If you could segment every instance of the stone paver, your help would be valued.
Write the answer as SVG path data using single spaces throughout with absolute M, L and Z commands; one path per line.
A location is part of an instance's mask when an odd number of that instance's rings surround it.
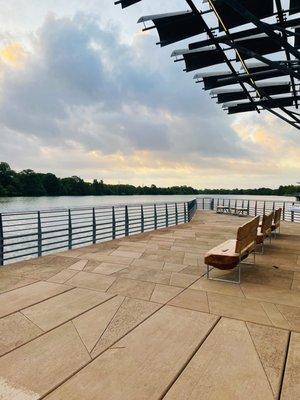
M 275 400 L 279 397 L 282 376 L 284 368 L 287 349 L 289 337 L 289 333 L 287 331 L 269 327 L 251 323 L 247 323 L 247 327 L 266 374 L 272 388 Z
M 29 341 L 44 332 L 25 317 L 25 316 L 20 313 L 16 313 L 0 319 L 0 330 L 1 334 L 0 339 L 0 356 L 17 347 Z
M 274 400 L 272 391 L 249 334 L 244 322 L 225 319 L 222 319 L 198 351 L 182 374 L 172 387 L 164 399 L 169 400 L 196 400 L 200 399 L 207 400 L 248 400 L 252 399 L 259 400 Z
M 84 272 L 82 271 L 77 274 L 66 282 L 67 284 L 72 285 L 78 287 L 97 290 L 100 291 L 105 291 L 112 285 L 116 278 L 114 277 L 98 274 L 93 274 L 88 272 Z
M 67 321 L 92 308 L 108 300 L 111 296 L 104 293 L 95 292 L 90 290 L 75 288 L 75 289 L 25 309 L 22 312 L 27 318 L 41 328 L 42 330 L 47 331 Z
M 207 312 L 208 314 L 209 310 L 208 301 L 206 292 L 202 292 L 197 290 L 189 289 L 187 289 L 181 293 L 168 303 L 170 305 L 189 309 L 197 311 Z
M 13 290 L 14 291 L 7 292 L 0 295 L 0 317 L 10 314 L 34 304 L 64 292 L 71 289 L 67 287 L 62 285 L 51 283 L 41 282 L 37 282 L 37 283 Z
M 174 287 L 166 285 L 161 285 L 157 284 L 154 290 L 150 300 L 158 303 L 165 304 L 179 294 L 183 289 L 178 287 Z
M 83 398 L 94 399 L 99 398 L 112 400 L 157 399 L 162 395 L 168 384 L 172 382 L 183 365 L 193 353 L 217 320 L 214 316 L 181 309 L 173 307 L 165 307 L 116 344 L 113 348 L 105 352 L 92 363 L 45 399 L 49 400 L 58 399 L 78 400 Z
M 283 384 L 281 400 L 294 400 L 299 398 L 300 390 L 300 334 L 292 332 L 291 336 L 286 369 L 284 377 Z
M 130 279 L 124 278 L 118 278 L 109 289 L 107 293 L 114 294 L 118 294 L 120 295 L 143 300 L 149 300 L 155 288 L 155 284 L 153 283 Z
M 7 400 L 36 400 L 46 393 L 54 387 L 62 382 L 88 362 L 90 358 L 72 323 L 68 323 L 44 335 L 25 345 L 2 357 L 0 364 L 0 398 Z
M 141 400 L 179 399 L 240 400 L 292 400 L 300 398 L 299 376 L 300 332 L 300 224 L 282 223 L 282 234 L 270 244 L 266 243 L 264 255 L 257 255 L 257 265 L 253 266 L 251 257 L 242 263 L 242 283 L 238 285 L 206 280 L 204 258 L 206 251 L 226 240 L 235 238 L 237 228 L 248 219 L 199 211 L 189 224 L 88 246 L 78 249 L 10 265 L 0 270 L 0 351 L 0 399 L 35 400 L 42 398 L 63 400 L 120 399 Z M 231 277 L 234 273 L 214 270 L 211 275 Z
M 141 300 L 126 298 L 119 308 L 107 327 L 99 339 L 92 352 L 93 358 L 106 349 L 119 339 L 141 323 L 149 317 L 159 309 L 162 305 Z
M 78 332 L 88 351 L 91 352 L 94 348 L 103 333 L 121 306 L 124 301 L 124 298 L 120 296 L 117 296 L 104 303 L 86 312 L 80 316 L 74 319 L 73 322 Z

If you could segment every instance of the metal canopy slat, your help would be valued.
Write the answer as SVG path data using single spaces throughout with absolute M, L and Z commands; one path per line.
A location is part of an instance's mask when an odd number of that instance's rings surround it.
M 225 25 L 228 29 L 240 26 L 241 25 L 249 23 L 249 21 L 243 16 L 238 13 L 226 4 L 222 4 L 218 0 L 214 1 L 214 6 L 216 7 L 218 14 L 222 15 L 222 19 Z M 273 4 L 273 0 L 239 0 L 239 2 L 245 6 L 250 11 L 260 19 L 268 17 L 274 13 Z M 222 24 L 219 24 L 220 31 L 224 31 Z
M 192 71 L 206 67 L 215 65 L 220 64 L 225 62 L 224 55 L 225 54 L 221 51 L 215 50 L 207 50 L 209 51 L 205 51 L 197 52 L 187 53 L 183 55 L 185 63 L 186 63 L 186 71 L 188 72 Z
M 159 35 L 160 41 L 159 43 L 162 47 L 203 33 L 204 31 L 203 21 L 200 15 L 198 15 L 190 11 L 186 12 L 171 13 L 152 16 L 148 16 L 140 18 L 138 22 L 140 23 L 152 20 L 154 26 L 157 30 Z
M 120 0 L 113 3 L 116 5 L 121 4 L 122 8 L 125 8 L 135 4 L 143 0 Z

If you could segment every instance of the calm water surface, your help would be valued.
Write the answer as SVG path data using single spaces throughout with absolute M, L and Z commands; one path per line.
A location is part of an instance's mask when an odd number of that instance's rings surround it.
M 0 212 L 17 211 L 41 210 L 57 208 L 65 208 L 93 206 L 115 205 L 120 204 L 136 204 L 160 202 L 165 202 L 188 201 L 194 199 L 195 197 L 200 198 L 206 197 L 209 198 L 242 198 L 254 200 L 279 201 L 295 201 L 295 197 L 263 196 L 258 196 L 210 195 L 176 195 L 166 196 L 160 195 L 156 196 L 146 195 L 144 196 L 73 196 L 51 197 L 0 197 Z

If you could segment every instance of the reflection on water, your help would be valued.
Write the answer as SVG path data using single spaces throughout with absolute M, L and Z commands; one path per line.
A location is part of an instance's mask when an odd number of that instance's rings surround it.
M 159 202 L 188 201 L 196 197 L 201 198 L 206 197 L 213 198 L 245 198 L 255 200 L 282 201 L 295 201 L 295 197 L 263 196 L 254 196 L 214 195 L 196 195 L 172 195 L 168 196 L 160 195 L 155 196 L 149 195 L 143 196 L 73 196 L 51 197 L 0 197 L 0 212 L 13 211 L 43 210 L 51 208 L 66 208 L 92 206 L 124 204 L 137 204 Z

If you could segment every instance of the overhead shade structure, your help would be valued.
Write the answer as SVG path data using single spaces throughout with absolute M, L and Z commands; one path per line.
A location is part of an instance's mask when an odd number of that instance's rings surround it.
M 300 47 L 300 28 L 296 28 L 295 31 L 295 46 L 298 50 Z
M 243 39 L 239 39 L 235 41 L 236 46 L 244 60 L 249 59 L 254 57 L 250 52 L 254 52 L 260 55 L 275 53 L 281 51 L 281 45 L 277 42 L 273 40 L 265 34 L 259 34 L 261 35 L 256 35 Z M 237 61 L 239 60 L 237 57 Z M 244 48 L 245 50 L 241 49 Z
M 246 18 L 238 13 L 232 8 L 226 4 L 222 4 L 219 0 L 216 0 L 212 2 L 215 9 L 218 15 L 221 16 L 222 21 L 227 29 L 233 28 L 250 22 Z M 273 14 L 274 10 L 273 0 L 239 0 L 239 3 L 246 7 L 248 11 L 249 11 L 258 18 L 261 19 L 268 17 Z M 219 27 L 220 31 L 224 30 L 223 26 L 220 22 Z
M 290 0 L 290 13 L 291 15 L 296 13 L 299 12 L 300 12 L 300 1 L 298 0 Z
M 116 5 L 121 4 L 122 8 L 125 8 L 142 1 L 143 0 L 120 0 L 113 3 Z
M 294 99 L 291 97 L 284 97 L 282 98 L 275 98 L 271 100 L 263 100 L 257 101 L 254 103 L 242 103 L 231 106 L 228 107 L 228 113 L 231 114 L 242 113 L 247 112 L 254 111 L 257 106 L 260 106 L 264 108 L 271 109 L 282 107 L 292 107 L 294 103 Z
M 247 94 L 241 89 L 216 89 L 211 92 L 211 95 L 217 96 L 218 103 L 225 103 L 234 101 L 243 100 L 248 98 Z M 291 87 L 290 82 L 285 82 L 263 83 L 258 83 L 257 86 L 259 87 L 263 94 L 274 95 L 286 94 L 290 93 Z M 255 93 L 254 89 L 253 91 L 254 95 Z
M 176 58 L 175 62 L 185 61 L 185 71 L 198 71 L 194 78 L 204 86 L 204 90 L 210 90 L 213 98 L 228 108 L 230 114 L 241 112 L 266 110 L 300 131 L 300 112 L 290 108 L 299 109 L 300 99 L 300 0 L 203 0 L 205 7 L 201 8 L 200 0 L 184 0 L 189 7 L 188 11 L 173 12 L 165 14 L 150 15 L 140 18 L 138 22 L 145 25 L 144 30 L 157 29 L 160 40 L 158 44 L 164 46 L 194 37 L 199 36 L 188 44 L 184 50 L 176 50 L 171 54 Z M 140 2 L 137 0 L 119 0 L 118 3 L 125 7 Z M 218 65 L 222 65 L 221 71 L 217 71 Z M 276 78 L 286 77 L 282 82 Z M 216 27 L 216 19 L 220 25 Z M 289 16 L 298 13 L 299 15 Z
M 185 60 L 186 67 L 185 71 L 188 72 L 207 67 L 219 64 L 224 63 L 224 55 L 222 51 L 217 51 L 214 46 L 196 50 L 181 50 L 183 51 L 178 50 L 173 52 L 172 57 L 182 55 L 184 62 Z
M 164 46 L 204 33 L 205 29 L 203 24 L 203 20 L 201 16 L 190 11 L 184 11 L 182 12 L 171 13 L 165 14 L 153 15 L 141 17 L 138 21 L 138 23 L 145 23 L 148 21 L 152 21 L 158 32 L 160 40 L 159 45 Z

